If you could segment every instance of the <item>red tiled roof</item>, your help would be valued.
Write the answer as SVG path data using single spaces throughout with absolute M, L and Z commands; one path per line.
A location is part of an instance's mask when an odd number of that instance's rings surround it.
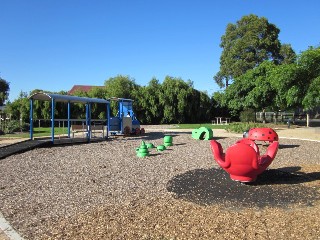
M 82 85 L 74 85 L 70 91 L 68 91 L 68 94 L 71 95 L 75 93 L 76 91 L 87 92 L 88 92 L 94 88 L 104 88 L 104 86 L 98 86 Z

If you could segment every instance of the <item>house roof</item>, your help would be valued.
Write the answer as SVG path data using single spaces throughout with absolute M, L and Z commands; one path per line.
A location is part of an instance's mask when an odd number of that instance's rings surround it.
M 68 91 L 68 94 L 71 95 L 78 91 L 84 92 L 88 92 L 94 88 L 103 88 L 106 86 L 99 86 L 83 85 L 75 85 L 70 89 L 72 90 Z

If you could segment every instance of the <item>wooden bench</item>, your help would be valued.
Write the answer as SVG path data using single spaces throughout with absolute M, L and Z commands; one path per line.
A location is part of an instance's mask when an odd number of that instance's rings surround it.
M 101 133 L 101 137 L 104 138 L 105 136 L 105 126 L 103 125 L 92 125 L 91 128 L 91 132 L 94 137 L 95 135 L 95 133 Z
M 74 138 L 75 133 L 79 133 L 82 132 L 84 134 L 88 134 L 88 125 L 72 125 L 71 128 L 72 138 Z M 100 133 L 102 133 L 102 137 L 106 136 L 105 135 L 105 126 L 103 125 L 92 125 L 91 128 L 91 134 Z
M 73 139 L 76 132 L 77 133 L 81 132 L 85 134 L 88 133 L 88 126 L 86 125 L 71 125 L 71 129 L 72 137 Z

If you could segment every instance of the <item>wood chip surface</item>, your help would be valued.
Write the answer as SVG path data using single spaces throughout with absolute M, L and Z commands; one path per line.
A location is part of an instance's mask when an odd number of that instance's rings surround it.
M 155 129 L 140 137 L 113 138 L 107 141 L 87 144 L 68 145 L 37 149 L 0 160 L 0 211 L 16 230 L 26 239 L 254 239 L 320 239 L 320 152 L 319 143 L 297 140 L 281 139 L 278 153 L 269 170 L 262 174 L 254 184 L 243 184 L 231 181 L 228 175 L 214 162 L 208 141 L 202 141 L 191 139 L 191 132 L 165 132 L 160 129 Z M 136 157 L 136 150 L 140 145 L 142 140 L 157 146 L 163 143 L 164 134 L 173 136 L 173 145 L 161 153 L 152 148 L 148 157 L 142 158 Z M 216 137 L 214 138 L 221 143 L 224 149 L 236 142 L 238 137 Z M 259 143 L 260 152 L 264 153 L 266 148 L 265 143 Z

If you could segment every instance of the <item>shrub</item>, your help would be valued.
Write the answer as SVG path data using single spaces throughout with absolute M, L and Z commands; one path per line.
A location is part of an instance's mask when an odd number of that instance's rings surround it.
M 249 123 L 231 123 L 226 129 L 228 132 L 243 133 L 246 131 L 247 131 L 252 128 L 258 128 L 265 127 L 265 125 L 260 123 L 255 123 L 251 122 Z
M 241 122 L 245 122 L 249 123 L 250 122 L 254 122 L 255 120 L 255 111 L 252 109 L 247 109 L 245 110 L 241 112 L 240 111 L 240 115 L 239 117 Z
M 29 124 L 25 123 L 21 123 L 23 124 L 20 126 L 20 122 L 17 120 L 13 120 L 9 122 L 8 122 L 6 126 L 5 132 L 8 134 L 16 132 L 27 131 L 29 130 Z

